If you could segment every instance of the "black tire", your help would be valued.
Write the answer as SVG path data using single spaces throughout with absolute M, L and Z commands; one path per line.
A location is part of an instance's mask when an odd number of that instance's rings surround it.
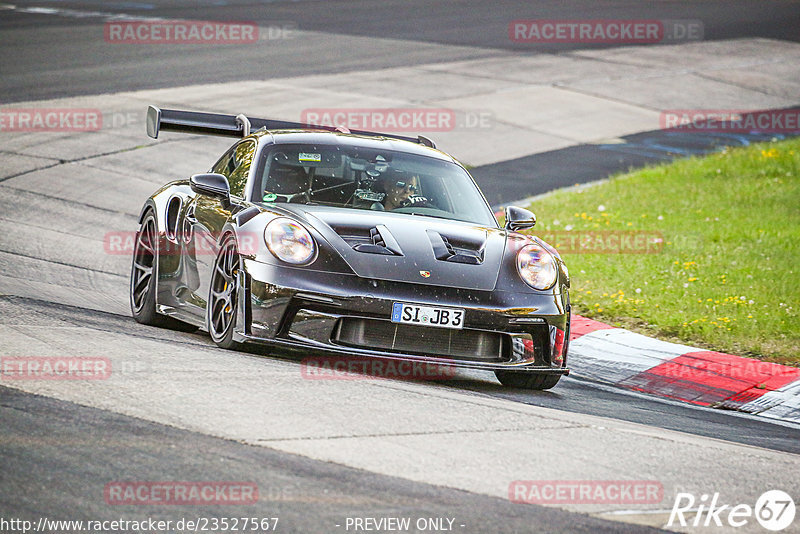
M 238 314 L 237 299 L 238 295 L 237 278 L 238 271 L 241 267 L 241 261 L 234 236 L 229 234 L 224 240 L 214 264 L 214 268 L 211 279 L 209 297 L 207 301 L 207 317 L 208 331 L 215 344 L 224 349 L 237 350 L 243 345 L 233 340 L 233 336 Z
M 545 390 L 553 388 L 559 381 L 561 375 L 555 374 L 547 374 L 531 372 L 505 371 L 495 371 L 496 376 L 503 386 L 536 390 Z
M 158 252 L 159 248 L 157 226 L 153 212 L 149 211 L 146 215 L 139 230 L 136 235 L 132 263 L 129 290 L 129 296 L 132 315 L 137 322 L 147 325 L 173 329 L 188 332 L 196 331 L 197 327 L 156 312 L 156 286 L 158 275 Z

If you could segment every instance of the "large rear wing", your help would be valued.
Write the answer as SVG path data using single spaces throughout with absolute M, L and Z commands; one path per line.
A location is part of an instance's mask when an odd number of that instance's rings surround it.
M 424 136 L 408 137 L 390 134 L 356 130 L 349 130 L 339 127 L 314 125 L 276 120 L 247 117 L 243 114 L 235 115 L 228 115 L 187 111 L 162 109 L 149 105 L 146 120 L 147 136 L 156 139 L 160 131 L 168 131 L 232 137 L 243 137 L 248 135 L 253 131 L 265 128 L 269 130 L 294 129 L 308 129 L 343 132 L 359 135 L 379 136 L 407 141 L 435 148 L 434 142 Z

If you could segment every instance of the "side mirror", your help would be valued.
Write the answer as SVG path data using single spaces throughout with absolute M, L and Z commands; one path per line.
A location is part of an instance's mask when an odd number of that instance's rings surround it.
M 505 210 L 505 228 L 512 231 L 516 231 L 531 228 L 536 224 L 536 217 L 531 211 L 515 206 L 508 206 Z
M 190 179 L 191 190 L 198 194 L 217 198 L 221 201 L 223 208 L 227 209 L 231 206 L 230 195 L 230 189 L 228 181 L 224 175 L 216 173 L 206 173 L 192 175 Z

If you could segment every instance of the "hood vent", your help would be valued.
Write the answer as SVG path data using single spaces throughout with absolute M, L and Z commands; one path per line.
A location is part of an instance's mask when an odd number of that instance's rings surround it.
M 471 240 L 461 239 L 454 237 L 449 237 L 429 229 L 427 232 L 437 260 L 457 263 L 472 264 L 476 265 L 484 263 L 484 247 L 486 239 L 486 234 L 479 240 Z
M 345 242 L 355 250 L 359 252 L 374 254 L 403 256 L 402 252 L 397 242 L 394 237 L 384 225 L 377 225 L 371 228 L 357 227 L 347 227 L 339 226 L 333 228 Z

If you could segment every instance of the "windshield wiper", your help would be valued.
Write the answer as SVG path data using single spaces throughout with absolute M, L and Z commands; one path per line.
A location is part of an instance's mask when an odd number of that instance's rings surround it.
M 415 212 L 406 212 L 406 214 L 409 214 L 419 216 L 436 218 L 448 220 L 460 220 L 449 217 L 437 215 L 427 214 Z

